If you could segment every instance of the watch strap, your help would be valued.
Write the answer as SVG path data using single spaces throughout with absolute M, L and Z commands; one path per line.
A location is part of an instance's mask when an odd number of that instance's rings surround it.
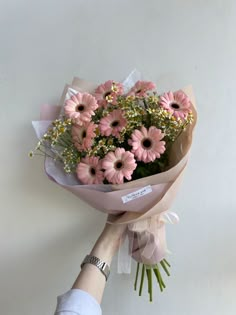
M 106 280 L 106 282 L 108 278 L 110 273 L 110 269 L 107 263 L 101 260 L 97 257 L 92 255 L 87 255 L 83 261 L 81 265 L 81 269 L 85 264 L 92 264 L 96 266 L 102 273 L 105 276 Z

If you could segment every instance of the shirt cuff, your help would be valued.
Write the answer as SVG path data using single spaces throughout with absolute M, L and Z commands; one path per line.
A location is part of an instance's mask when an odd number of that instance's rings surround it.
M 57 314 L 61 312 L 73 312 L 80 315 L 101 315 L 102 313 L 101 308 L 98 302 L 88 293 L 82 290 L 78 289 L 72 289 L 67 292 L 57 297 L 57 305 L 55 314 Z

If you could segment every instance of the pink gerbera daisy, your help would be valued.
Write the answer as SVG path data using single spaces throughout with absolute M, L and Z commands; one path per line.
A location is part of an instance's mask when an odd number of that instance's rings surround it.
M 65 115 L 73 120 L 76 124 L 81 125 L 82 125 L 86 122 L 90 121 L 92 115 L 94 115 L 94 110 L 98 109 L 98 105 L 96 99 L 91 95 L 87 93 L 76 93 L 78 94 L 72 96 L 69 100 L 66 101 L 65 110 Z
M 124 180 L 124 176 L 127 180 L 131 180 L 132 178 L 131 176 L 137 165 L 135 161 L 134 156 L 131 152 L 127 151 L 126 152 L 124 148 L 118 148 L 113 152 L 109 152 L 104 158 L 102 163 L 102 167 L 105 171 L 104 176 L 105 174 L 105 177 L 110 183 L 115 184 L 122 184 Z
M 123 94 L 123 87 L 121 83 L 117 83 L 111 80 L 110 80 L 108 81 L 107 81 L 103 84 L 99 85 L 96 89 L 94 95 L 96 99 L 98 102 L 99 106 L 106 107 L 107 105 L 107 103 L 116 104 L 117 96 Z
M 101 134 L 107 136 L 112 135 L 116 137 L 119 137 L 119 135 L 122 130 L 126 125 L 127 121 L 126 120 L 123 116 L 123 114 L 121 110 L 117 109 L 118 110 L 114 110 L 109 114 L 101 119 L 100 122 L 99 129 L 100 127 Z
M 79 179 L 83 184 L 102 184 L 104 179 L 104 174 L 101 168 L 101 162 L 98 157 L 86 157 L 81 160 L 77 167 L 76 172 Z
M 95 136 L 96 136 L 95 131 L 98 126 L 92 122 L 88 122 L 81 126 L 77 125 L 73 125 L 72 130 L 72 137 L 74 144 L 79 151 L 86 150 L 90 149 L 93 143 L 93 140 Z
M 134 130 L 134 131 L 131 136 L 131 139 L 129 139 L 129 143 L 132 147 L 132 151 L 131 151 L 137 159 L 138 161 L 142 161 L 145 163 L 151 162 L 160 157 L 161 154 L 164 153 L 165 149 L 165 142 L 160 140 L 163 139 L 164 135 L 161 131 L 161 130 L 153 126 L 151 126 L 148 131 L 145 127 L 141 127 L 141 130 Z
M 153 82 L 149 81 L 137 81 L 133 87 L 131 89 L 128 94 L 129 95 L 135 95 L 140 97 L 144 97 L 147 96 L 147 93 L 145 92 L 150 91 L 156 89 L 156 85 Z
M 174 92 L 163 93 L 165 94 L 160 97 L 160 104 L 163 108 L 167 110 L 177 118 L 185 118 L 187 115 L 191 110 L 191 104 L 190 100 L 187 95 L 184 92 L 180 91 L 176 91 L 178 92 Z

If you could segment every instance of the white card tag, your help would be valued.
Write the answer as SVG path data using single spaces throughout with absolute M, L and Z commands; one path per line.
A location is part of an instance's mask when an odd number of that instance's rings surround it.
M 124 204 L 125 203 L 126 203 L 136 199 L 144 196 L 152 192 L 152 188 L 151 185 L 147 185 L 149 186 L 146 186 L 136 191 L 121 197 Z

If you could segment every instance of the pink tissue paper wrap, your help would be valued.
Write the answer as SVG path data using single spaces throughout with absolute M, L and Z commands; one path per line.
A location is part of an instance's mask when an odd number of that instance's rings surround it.
M 192 105 L 192 110 L 194 117 L 194 121 L 192 125 L 188 125 L 187 129 L 181 134 L 173 144 L 171 149 L 169 166 L 167 170 L 161 173 L 129 182 L 119 185 L 81 185 L 75 174 L 65 174 L 62 164 L 47 157 L 45 159 L 45 171 L 50 179 L 62 187 L 68 190 L 93 207 L 110 215 L 108 218 L 109 223 L 114 224 L 128 224 L 129 250 L 130 255 L 137 261 L 150 265 L 158 263 L 165 257 L 168 252 L 166 244 L 165 231 L 165 222 L 178 223 L 178 217 L 173 213 L 168 211 L 172 204 L 181 183 L 182 177 L 188 161 L 189 152 L 192 142 L 193 132 L 197 119 L 196 105 L 195 100 L 191 86 L 182 89 L 190 98 Z M 68 88 L 72 88 L 77 91 L 92 93 L 97 86 L 75 77 L 71 85 L 67 85 L 64 90 L 59 106 L 54 106 L 44 105 L 41 109 L 41 114 L 40 121 L 34 121 L 33 126 L 39 139 L 47 130 L 52 120 L 58 118 L 64 105 Z M 126 196 L 132 193 L 137 196 L 137 192 L 142 188 L 148 193 L 124 203 L 122 197 Z M 137 73 L 133 72 L 123 83 L 128 90 L 137 80 Z M 123 215 L 116 216 L 118 213 Z

